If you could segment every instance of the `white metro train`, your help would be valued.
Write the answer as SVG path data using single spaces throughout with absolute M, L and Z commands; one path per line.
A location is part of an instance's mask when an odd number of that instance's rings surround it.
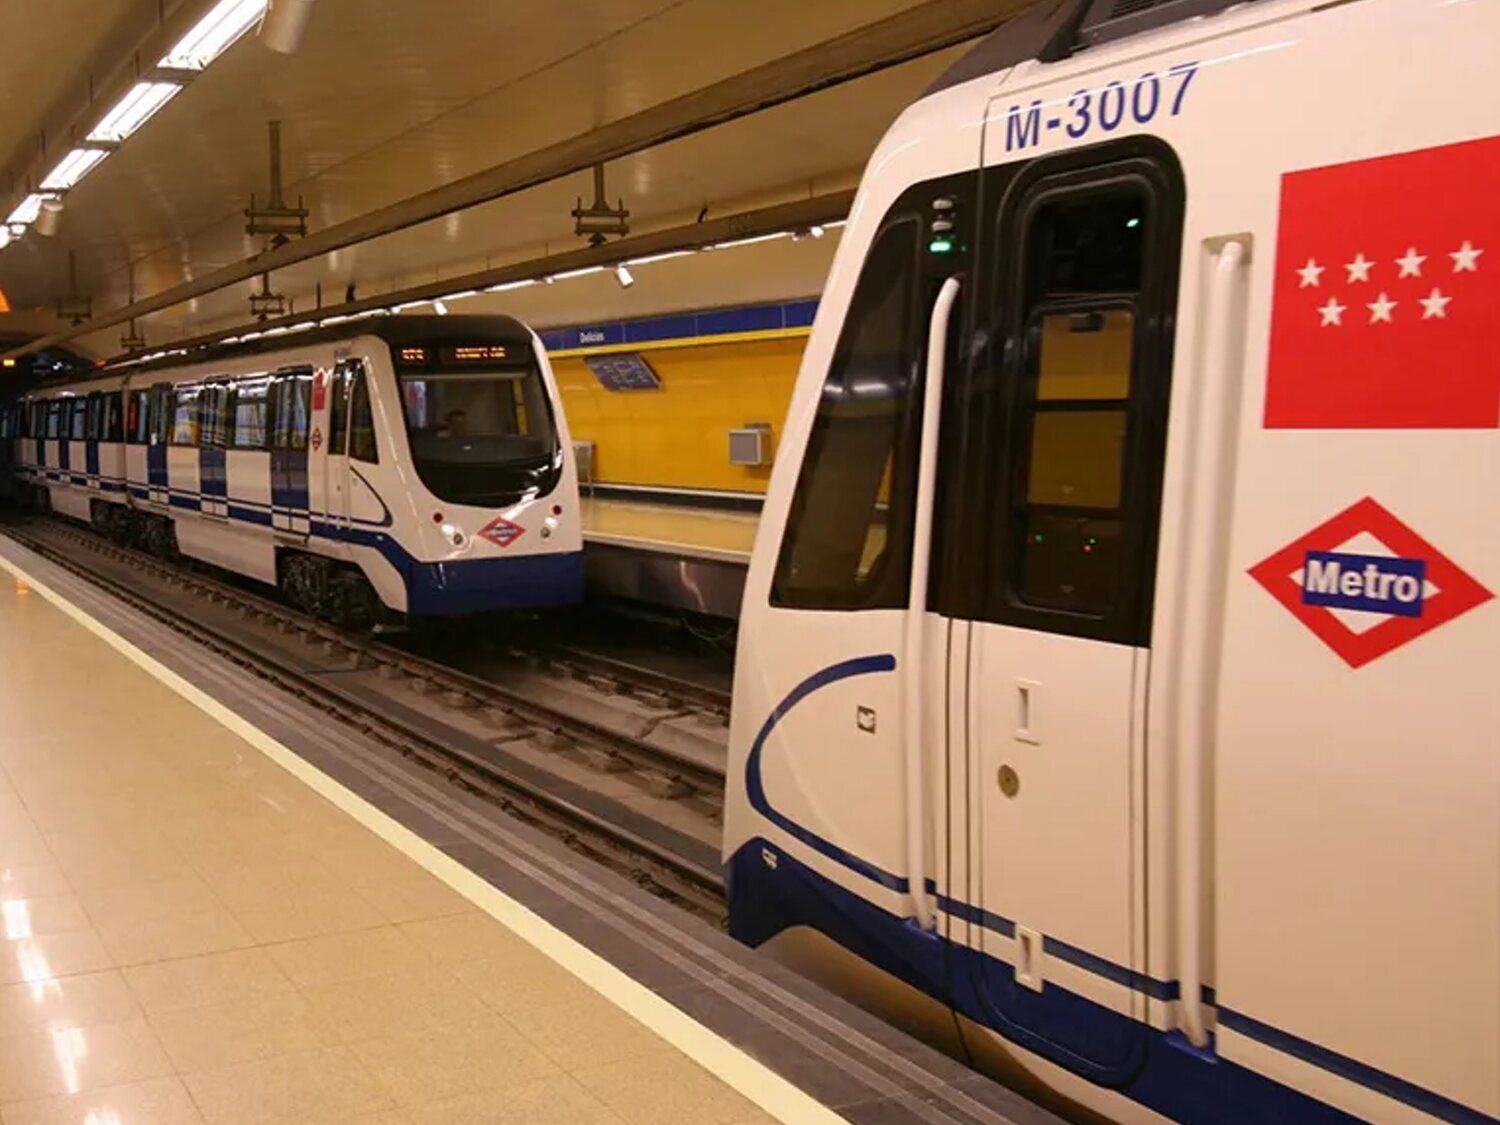
M 980 1067 L 1013 1074 L 1117 1121 L 1488 1123 L 1500 1116 L 1500 584 L 1500 525 L 1481 499 L 1500 477 L 1500 4 L 1492 0 L 1065 1 L 1008 23 L 899 119 L 871 159 L 816 318 L 759 529 L 740 622 L 725 821 L 732 932 L 811 967 L 876 1007 L 956 1042 Z
M 583 596 L 583 558 L 576 468 L 552 370 L 541 342 L 527 326 L 500 316 L 429 316 L 370 319 L 218 348 L 199 356 L 122 367 L 85 382 L 42 388 L 0 414 L 0 437 L 10 438 L 13 469 L 43 505 L 171 557 L 177 553 L 280 586 L 295 604 L 353 624 L 398 614 L 427 617 L 569 604 Z

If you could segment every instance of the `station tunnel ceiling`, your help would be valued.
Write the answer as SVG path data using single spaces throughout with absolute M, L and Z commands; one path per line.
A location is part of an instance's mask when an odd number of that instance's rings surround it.
M 284 177 L 289 203 L 301 196 L 315 231 L 623 117 L 914 6 L 914 0 L 763 0 L 751 10 L 734 0 L 569 0 L 553 5 L 498 5 L 466 0 L 319 0 L 300 52 L 281 56 L 246 35 L 68 194 L 58 234 L 49 239 L 30 234 L 0 252 L 0 283 L 16 308 L 49 305 L 69 289 L 70 253 L 79 291 L 103 310 L 127 303 L 132 271 L 136 295 L 154 293 L 257 253 L 265 242 L 243 231 L 251 193 L 263 202 L 268 187 L 267 122 L 281 120 Z M 950 49 L 610 163 L 606 169 L 607 196 L 624 201 L 636 232 L 682 223 L 703 212 L 721 214 L 850 187 L 886 126 L 957 53 Z M 351 282 L 363 296 L 581 245 L 569 211 L 594 190 L 586 172 L 282 270 L 274 286 L 306 308 L 320 285 L 327 301 L 340 300 Z M 17 108 L 0 128 L 0 153 L 11 152 L 13 169 L 26 154 L 29 114 L 40 116 L 122 22 L 140 17 L 139 3 L 62 0 L 39 8 L 35 25 L 0 49 L 7 101 Z M 247 320 L 248 284 L 208 295 L 148 319 L 146 328 L 161 340 Z M 788 276 L 814 278 L 825 263 L 806 250 Z M 730 265 L 696 265 L 695 278 Z M 89 343 L 109 353 L 112 338 Z

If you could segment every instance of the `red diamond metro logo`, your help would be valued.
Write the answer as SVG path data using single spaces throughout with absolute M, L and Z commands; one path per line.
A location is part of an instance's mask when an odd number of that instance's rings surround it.
M 1494 595 L 1373 499 L 1366 497 L 1253 567 L 1249 573 L 1310 630 L 1353 668 L 1358 668 L 1473 609 Z
M 494 543 L 503 549 L 508 547 L 524 534 L 525 528 L 519 524 L 502 517 L 498 517 L 480 529 L 478 534 L 484 538 Z

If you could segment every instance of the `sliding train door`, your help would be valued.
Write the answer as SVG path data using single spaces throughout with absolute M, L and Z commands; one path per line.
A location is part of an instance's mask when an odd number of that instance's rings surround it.
M 305 540 L 309 532 L 309 451 L 313 371 L 307 368 L 295 368 L 276 372 L 272 377 L 269 397 L 272 428 L 269 437 L 273 529 L 285 536 L 292 536 Z
M 1137 1071 L 1145 1049 L 1144 856 L 1144 724 L 1151 655 L 1151 614 L 1182 210 L 1180 172 L 1166 147 L 1140 139 L 986 170 L 985 265 L 975 312 L 986 347 L 971 376 L 970 439 L 957 470 L 969 486 L 962 521 L 973 532 L 953 554 L 942 602 L 970 625 L 966 646 L 954 654 L 953 682 L 962 692 L 965 739 L 952 749 L 966 782 L 967 956 L 976 1016 L 1009 1039 L 1100 1083 L 1124 1083 Z

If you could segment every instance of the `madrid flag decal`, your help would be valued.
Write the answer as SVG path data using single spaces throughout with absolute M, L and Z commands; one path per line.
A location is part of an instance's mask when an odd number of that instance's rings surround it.
M 1483 429 L 1500 427 L 1500 209 L 1494 198 L 1500 186 L 1500 136 L 1291 173 L 1282 178 L 1264 425 L 1272 429 Z

